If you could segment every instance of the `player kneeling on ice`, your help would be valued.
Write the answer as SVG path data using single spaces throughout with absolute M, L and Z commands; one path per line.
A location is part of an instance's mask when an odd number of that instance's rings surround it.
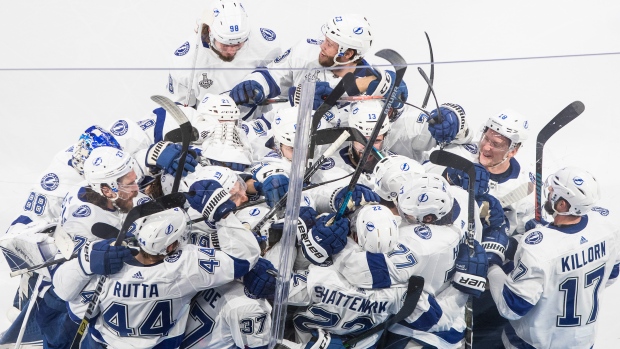
M 601 196 L 601 190 L 595 177 L 586 171 L 575 167 L 566 167 L 555 172 L 546 179 L 543 191 L 546 195 L 544 210 L 554 218 L 551 223 L 533 221 L 532 228 L 525 233 L 515 253 L 515 269 L 508 275 L 495 263 L 491 264 L 488 277 L 491 293 L 501 315 L 510 320 L 503 330 L 502 341 L 507 348 L 589 348 L 594 345 L 603 290 L 617 280 L 620 267 L 620 251 L 619 230 L 614 216 L 607 209 L 596 206 Z
M 247 274 L 257 262 L 260 251 L 254 237 L 231 213 L 236 204 L 229 200 L 230 194 L 215 180 L 202 180 L 192 184 L 186 197 L 191 206 L 209 219 L 215 222 L 220 240 L 235 241 L 234 247 L 225 245 L 219 250 L 185 244 L 189 220 L 185 212 L 178 208 L 170 209 L 141 218 L 136 221 L 135 235 L 141 249 L 134 259 L 126 261 L 118 273 L 109 276 L 103 288 L 97 309 L 100 313 L 95 322 L 90 324 L 86 345 L 90 348 L 116 347 L 152 348 L 157 345 L 177 349 L 182 341 L 191 299 L 197 291 L 222 285 Z M 73 260 L 62 265 L 57 271 L 54 284 L 58 296 L 64 299 L 79 297 L 79 286 L 76 293 L 76 285 L 85 285 L 97 272 L 96 265 L 109 263 L 104 259 L 93 258 L 90 252 L 94 247 L 90 246 L 80 254 L 79 260 Z

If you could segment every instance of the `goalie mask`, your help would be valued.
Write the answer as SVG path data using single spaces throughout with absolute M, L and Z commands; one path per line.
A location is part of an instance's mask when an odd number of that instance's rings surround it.
M 73 152 L 71 162 L 71 166 L 82 175 L 84 174 L 84 163 L 89 156 L 93 149 L 104 146 L 111 147 L 121 150 L 122 148 L 112 134 L 101 127 L 97 125 L 93 125 L 85 130 L 81 135 L 77 143 L 73 147 Z
M 411 186 L 404 186 L 398 196 L 398 202 L 397 206 L 400 214 L 403 219 L 413 224 L 434 223 L 450 213 L 453 206 L 453 198 L 449 191 L 449 185 L 445 179 L 439 175 L 431 173 L 425 173 L 412 176 Z M 425 217 L 429 215 L 433 216 L 432 221 Z
M 175 250 L 187 243 L 187 232 L 191 230 L 188 226 L 189 218 L 185 212 L 179 208 L 173 208 L 141 218 L 134 223 L 135 227 L 134 233 L 141 249 L 151 255 L 166 255 L 175 251 L 167 251 L 168 247 L 178 241 L 179 243 Z
M 350 230 L 357 242 L 365 251 L 373 253 L 386 253 L 391 251 L 396 246 L 398 239 L 398 225 L 390 209 L 382 205 L 364 205 L 353 213 L 350 218 L 351 224 Z
M 557 171 L 548 177 L 545 183 L 545 190 L 543 191 L 547 197 L 545 204 L 545 209 L 549 214 L 556 215 L 570 215 L 581 216 L 587 214 L 592 208 L 599 201 L 601 197 L 600 189 L 596 178 L 588 172 L 579 168 L 573 167 L 567 167 Z M 563 199 L 571 206 L 567 212 L 556 212 L 556 205 L 559 199 Z

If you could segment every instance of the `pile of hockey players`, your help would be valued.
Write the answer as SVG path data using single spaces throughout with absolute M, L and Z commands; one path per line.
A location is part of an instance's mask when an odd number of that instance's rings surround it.
M 325 160 L 306 185 L 317 185 L 303 191 L 299 216 L 298 223 L 288 295 L 289 316 L 286 321 L 284 348 L 334 348 L 389 319 L 402 308 L 411 276 L 424 277 L 424 289 L 416 306 L 405 319 L 357 343 L 356 348 L 387 347 L 420 347 L 457 348 L 463 345 L 466 331 L 465 306 L 469 296 L 477 297 L 473 311 L 497 313 L 513 321 L 507 331 L 492 333 L 496 342 L 546 344 L 552 334 L 538 334 L 519 322 L 540 298 L 519 292 L 512 284 L 531 277 L 527 268 L 543 270 L 532 251 L 550 229 L 539 225 L 533 233 L 525 234 L 534 215 L 534 175 L 514 158 L 529 137 L 528 120 L 511 109 L 490 116 L 483 125 L 469 125 L 463 106 L 448 102 L 431 111 L 420 111 L 407 103 L 407 85 L 394 86 L 395 72 L 371 68 L 365 59 L 373 40 L 370 26 L 362 15 L 333 16 L 323 28 L 324 37 L 304 40 L 283 53 L 275 43 L 276 34 L 268 29 L 250 30 L 244 8 L 238 2 L 216 1 L 205 13 L 197 34 L 174 52 L 176 65 L 222 68 L 241 66 L 267 67 L 248 74 L 242 70 L 174 71 L 169 75 L 168 96 L 180 104 L 193 129 L 191 145 L 183 163 L 180 126 L 163 107 L 144 120 L 120 119 L 107 128 L 95 124 L 79 135 L 67 135 L 70 147 L 59 152 L 29 195 L 21 213 L 0 243 L 13 271 L 64 257 L 69 260 L 24 274 L 14 305 L 17 319 L 3 337 L 4 343 L 44 341 L 46 348 L 69 348 L 85 315 L 90 321 L 81 348 L 266 348 L 271 337 L 272 305 L 280 270 L 284 217 L 280 199 L 287 195 L 299 113 L 299 84 L 311 75 L 316 79 L 314 109 L 318 108 L 346 72 L 355 73 L 357 91 L 346 91 L 348 96 L 367 96 L 355 102 L 342 100 L 320 119 L 319 129 L 349 130 L 357 135 Z M 592 175 L 572 167 L 558 171 L 547 184 L 551 192 L 547 206 L 566 199 L 575 215 L 585 215 L 600 196 Z M 475 179 L 458 169 L 436 165 L 427 160 L 431 151 L 441 148 L 475 162 Z M 607 261 L 618 271 L 611 245 L 600 244 L 566 262 L 569 271 L 586 262 Z M 128 211 L 172 196 L 178 172 L 181 201 L 125 223 Z M 475 240 L 471 250 L 465 243 L 468 233 L 468 195 L 475 195 Z M 351 193 L 347 189 L 351 175 L 356 171 L 366 145 L 375 147 Z M 384 109 L 388 116 L 378 124 L 389 89 L 396 88 L 398 98 Z M 269 105 L 265 102 L 274 97 L 286 97 L 291 102 Z M 121 229 L 130 224 L 121 245 L 114 244 Z M 575 189 L 575 176 L 586 182 L 580 195 Z M 377 127 L 379 131 L 374 145 L 364 142 Z M 596 285 L 617 275 L 609 268 Z M 328 145 L 319 145 L 315 154 L 317 159 Z M 336 219 L 336 213 L 344 205 L 345 215 Z M 467 191 L 470 181 L 476 181 L 473 193 Z M 566 327 L 574 319 L 565 313 Z M 556 322 L 538 325 L 542 331 Z

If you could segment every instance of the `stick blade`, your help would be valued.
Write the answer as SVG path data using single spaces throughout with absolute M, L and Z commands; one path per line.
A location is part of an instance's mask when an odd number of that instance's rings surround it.
M 384 59 L 390 62 L 394 67 L 397 70 L 401 69 L 406 68 L 407 64 L 406 60 L 397 52 L 391 49 L 383 49 L 375 53 L 376 56 Z
M 537 137 L 537 144 L 543 144 L 551 138 L 558 131 L 580 115 L 584 112 L 585 108 L 584 104 L 580 101 L 575 101 L 570 104 L 561 111 L 550 121 L 542 128 Z

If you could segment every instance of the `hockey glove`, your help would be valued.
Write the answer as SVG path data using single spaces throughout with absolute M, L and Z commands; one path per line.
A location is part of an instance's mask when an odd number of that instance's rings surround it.
M 532 219 L 528 220 L 525 224 L 525 230 L 526 232 L 530 230 L 536 229 L 537 226 L 546 226 L 550 223 L 541 218 L 541 221 L 536 221 L 538 220 Z
M 486 281 L 486 277 L 488 270 L 488 266 L 487 257 L 484 248 L 474 239 L 474 251 L 473 256 L 471 256 L 467 245 L 463 243 L 459 245 L 459 251 L 455 263 L 455 267 L 456 271 L 453 277 L 452 284 L 454 287 L 464 293 L 479 297 L 485 289 Z
M 271 273 L 267 271 L 271 271 L 277 274 L 277 270 L 269 260 L 263 258 L 259 258 L 253 269 L 243 276 L 243 283 L 245 287 L 246 293 L 249 297 L 254 299 L 259 298 L 273 299 L 276 287 L 276 277 Z
M 506 253 L 509 243 L 509 238 L 506 233 L 500 230 L 492 229 L 484 234 L 483 233 L 482 242 L 481 246 L 485 249 L 489 266 L 494 264 L 501 267 L 504 263 L 506 259 Z
M 336 214 L 332 214 L 321 216 L 316 221 L 316 225 L 309 232 L 303 233 L 298 228 L 297 237 L 298 241 L 301 243 L 304 256 L 312 263 L 316 265 L 320 265 L 333 255 L 338 253 L 343 250 L 347 242 L 347 236 L 349 232 L 349 220 L 345 218 L 335 221 L 329 227 L 325 224 Z
M 488 185 L 490 174 L 482 165 L 476 163 L 474 164 L 476 172 L 475 185 L 474 193 L 476 197 L 486 194 L 488 191 Z M 455 185 L 460 186 L 464 189 L 468 191 L 469 182 L 469 178 L 468 174 L 460 170 L 449 167 L 448 166 L 444 172 L 445 177 L 449 180 L 449 182 Z
M 346 348 L 344 345 L 340 336 L 330 333 L 321 328 L 313 329 L 311 333 L 312 337 L 303 349 L 342 349 Z
M 353 190 L 350 200 L 347 204 L 347 208 L 344 213 L 346 214 L 358 207 L 370 202 L 379 203 L 380 199 L 379 195 L 377 194 L 368 187 L 360 184 L 356 184 Z M 344 187 L 333 192 L 331 197 L 330 204 L 331 207 L 334 212 L 338 212 L 346 196 L 348 188 Z
M 266 99 L 265 94 L 263 88 L 257 81 L 251 80 L 247 80 L 241 82 L 232 88 L 229 94 L 236 104 L 252 105 L 254 104 L 259 105 L 263 103 Z
M 125 262 L 134 259 L 129 248 L 125 246 L 113 246 L 116 240 L 115 238 L 105 240 L 101 240 L 96 242 L 88 242 L 80 251 L 80 264 L 87 275 L 95 274 L 102 275 L 107 275 L 114 274 L 121 270 Z
M 146 164 L 148 167 L 162 170 L 169 174 L 175 176 L 178 166 L 182 149 L 181 145 L 168 142 L 161 141 L 150 146 L 146 154 Z M 183 170 L 183 176 L 186 176 L 190 172 L 194 172 L 197 165 L 196 159 L 188 151 Z
M 468 131 L 468 127 L 465 118 L 465 113 L 462 107 L 459 104 L 445 103 L 439 107 L 439 111 L 436 109 L 431 112 L 428 124 L 429 131 L 438 144 L 449 143 L 458 138 L 461 139 L 467 137 Z
M 265 197 L 268 205 L 273 208 L 276 203 L 288 192 L 289 179 L 285 172 L 285 170 L 273 165 L 267 165 L 260 167 L 257 171 L 253 171 L 254 186 L 258 193 Z
M 193 183 L 190 187 L 188 193 L 184 193 L 191 207 L 202 213 L 202 215 L 210 221 L 218 221 L 236 208 L 236 206 L 234 202 L 230 200 L 231 195 L 222 187 L 220 183 L 215 180 L 200 180 Z
M 376 80 L 371 81 L 368 86 L 366 93 L 367 95 L 378 96 L 389 97 L 388 93 L 390 88 L 394 83 L 396 78 L 395 72 L 391 71 L 384 71 L 378 70 L 379 75 Z M 406 102 L 408 97 L 408 89 L 405 82 L 401 81 L 400 85 L 398 87 L 395 99 L 391 106 L 392 108 L 396 109 L 400 109 L 404 106 L 404 102 Z
M 488 230 L 493 229 L 502 231 L 507 234 L 509 227 L 509 223 L 505 216 L 503 208 L 498 199 L 488 193 L 477 197 L 476 200 L 481 209 L 480 212 L 480 216 L 483 227 L 483 229 Z
M 316 222 L 316 217 L 318 214 L 312 207 L 306 206 L 301 206 L 299 213 L 297 231 L 298 236 L 305 234 L 309 231 L 315 226 Z M 269 229 L 269 245 L 271 246 L 276 243 L 281 239 L 279 238 L 275 239 L 274 237 L 278 236 L 281 237 L 283 232 L 284 222 L 278 223 L 272 223 Z

